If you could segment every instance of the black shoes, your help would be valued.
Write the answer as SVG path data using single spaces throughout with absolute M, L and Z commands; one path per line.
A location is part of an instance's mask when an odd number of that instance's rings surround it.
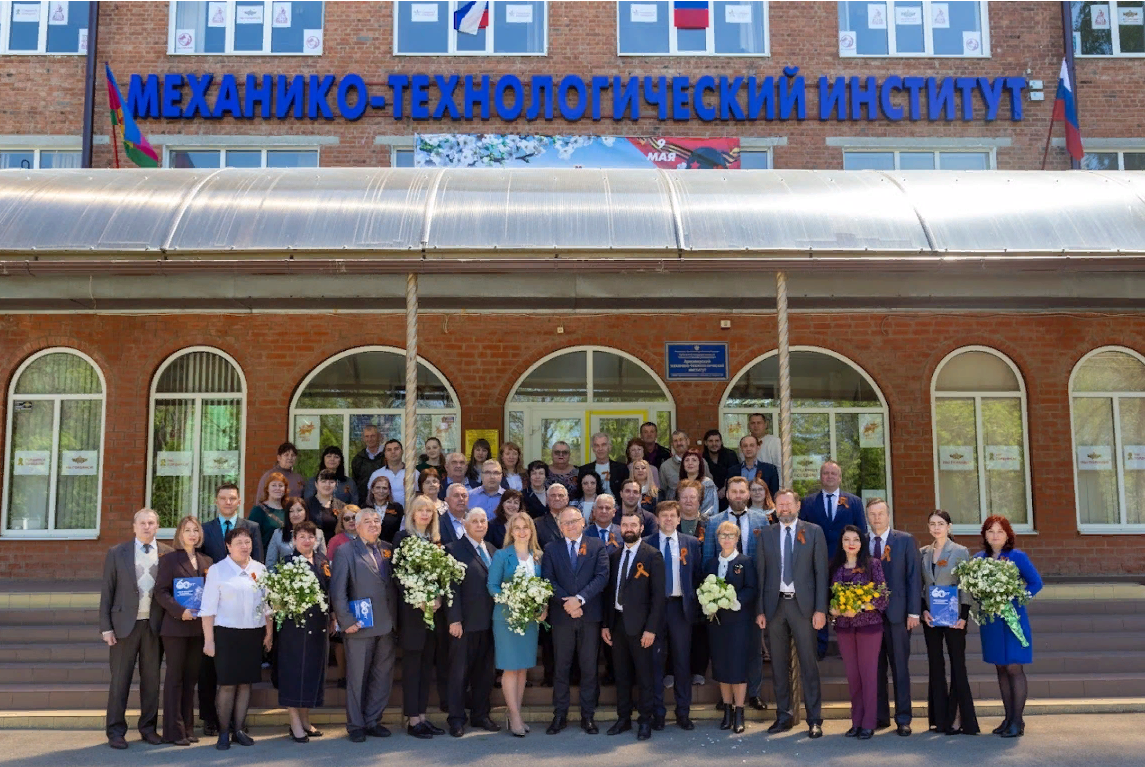
M 140 732 L 142 740 L 152 745 L 161 745 L 163 742 L 162 738 L 154 731 Z
M 372 725 L 364 730 L 364 734 L 373 737 L 390 737 L 391 731 L 387 728 L 379 724 Z
M 547 734 L 554 735 L 559 733 L 567 727 L 567 714 L 560 712 L 555 714 L 551 723 L 546 730 Z
M 809 726 L 808 737 L 812 739 L 816 739 L 822 737 L 823 733 L 822 728 L 820 724 L 812 724 Z
M 113 735 L 108 738 L 108 746 L 117 750 L 124 750 L 128 748 L 128 744 L 124 736 L 120 735 Z
M 217 724 L 210 722 L 204 721 L 202 725 L 202 729 L 204 737 L 217 736 L 219 729 Z
M 470 722 L 474 727 L 478 727 L 489 732 L 498 732 L 502 729 L 500 725 L 493 721 L 490 717 L 487 716 L 482 719 Z
M 688 715 L 677 715 L 676 720 L 676 724 L 680 729 L 688 731 L 694 730 L 695 726 L 693 722 Z
M 889 720 L 877 720 L 875 729 L 878 730 L 890 728 L 891 724 Z
M 446 734 L 445 730 L 438 727 L 428 720 L 424 720 L 422 723 L 429 732 L 433 735 L 442 735 Z
M 1014 738 L 1024 735 L 1024 723 L 1011 722 L 999 735 L 1003 738 Z
M 638 727 L 637 740 L 643 741 L 651 738 L 652 730 L 652 726 L 650 721 L 639 722 Z
M 751 696 L 747 702 L 750 707 L 758 711 L 766 710 L 766 704 L 760 696 Z
M 292 727 L 288 726 L 288 735 L 293 742 L 298 743 L 309 743 L 309 737 L 306 733 L 301 737 L 296 737 L 293 733 Z
M 366 742 L 366 734 L 365 730 L 359 729 L 355 729 L 348 732 L 348 737 L 351 742 L 358 743 Z
M 778 719 L 766 730 L 770 734 L 775 734 L 793 729 L 793 722 L 789 719 Z
M 586 717 L 581 717 L 581 729 L 587 734 L 593 735 L 598 734 L 599 729 L 592 716 Z
M 734 718 L 734 710 L 732 706 L 728 705 L 723 708 L 723 718 L 719 726 L 720 730 L 729 730 L 732 726 Z
M 999 735 L 1006 731 L 1010 724 L 1010 720 L 1008 718 L 1003 720 L 999 726 L 992 730 L 992 734 Z
M 465 731 L 463 725 L 457 724 L 449 724 L 449 733 L 451 737 L 459 738 L 463 736 Z
M 857 739 L 862 740 L 868 740 L 872 738 L 874 734 L 874 731 L 870 729 L 861 729 L 857 735 Z
M 735 707 L 734 711 L 732 731 L 737 734 L 745 732 L 745 711 L 744 707 Z
M 906 737 L 912 735 L 912 730 L 910 724 L 901 724 L 897 726 L 897 735 L 902 737 Z
M 728 704 L 726 704 L 721 700 L 715 705 L 715 709 L 721 712 L 728 708 Z
M 321 737 L 324 735 L 323 731 L 319 730 L 315 728 L 311 727 L 306 733 L 310 737 Z
M 221 730 L 218 735 L 218 739 L 215 747 L 218 750 L 229 750 L 231 741 L 229 734 L 226 730 Z
M 606 734 L 610 736 L 616 735 L 628 731 L 632 730 L 632 723 L 630 718 L 626 717 L 617 720 L 607 731 Z
M 407 725 L 407 734 L 418 739 L 428 740 L 433 738 L 433 732 L 426 727 L 427 722 L 420 722 L 415 725 Z
M 846 737 L 856 737 L 860 733 L 861 729 L 858 727 L 853 726 L 843 734 Z
M 231 736 L 231 741 L 243 746 L 253 746 L 255 742 L 248 734 L 241 729 L 237 729 Z
M 660 731 L 664 730 L 666 722 L 665 716 L 653 715 L 651 722 L 651 730 Z

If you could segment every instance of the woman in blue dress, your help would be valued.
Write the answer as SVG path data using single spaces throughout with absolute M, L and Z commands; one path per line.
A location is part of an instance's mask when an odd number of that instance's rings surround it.
M 1023 666 L 1032 662 L 1032 635 L 1027 612 L 1024 606 L 1015 604 L 1021 627 L 1029 645 L 1024 647 L 1003 619 L 997 618 L 979 626 L 984 661 L 995 665 L 1006 718 L 992 733 L 1008 738 L 1024 735 L 1023 711 L 1027 696 L 1027 681 Z M 1011 561 L 1016 565 L 1029 593 L 1035 596 L 1042 588 L 1043 584 L 1039 574 L 1026 554 L 1015 549 L 1016 536 L 1008 520 L 1001 516 L 989 516 L 982 526 L 983 550 L 974 557 L 989 557 Z
M 508 728 L 516 737 L 523 737 L 530 730 L 521 717 L 521 711 L 527 671 L 536 665 L 538 642 L 537 622 L 530 624 L 523 636 L 510 630 L 504 617 L 502 604 L 495 604 L 493 616 L 493 629 L 496 668 L 502 670 L 502 689 L 508 711 Z M 532 576 L 540 575 L 540 561 L 542 553 L 533 521 L 527 512 L 519 512 L 509 518 L 502 548 L 494 554 L 489 570 L 487 585 L 489 592 L 495 597 L 501 593 L 502 585 L 513 578 L 520 569 Z M 543 621 L 547 616 L 547 606 L 537 620 Z

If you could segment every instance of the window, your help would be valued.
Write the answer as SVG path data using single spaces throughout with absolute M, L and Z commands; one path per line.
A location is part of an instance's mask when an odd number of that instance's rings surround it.
M 1136 0 L 1128 2 L 1071 2 L 1071 8 L 1075 53 L 1079 56 L 1145 56 L 1145 2 Z
M 64 0 L 38 1 L 16 0 L 0 2 L 0 53 L 15 54 L 87 54 L 89 2 L 68 2 Z
M 218 168 L 222 167 L 245 168 L 285 168 L 318 167 L 318 149 L 202 149 L 198 148 L 190 149 L 167 148 L 167 167 L 176 168 Z
M 368 347 L 347 351 L 332 358 L 310 373 L 299 388 L 291 407 L 292 440 L 300 452 L 296 471 L 308 477 L 316 474 L 321 449 L 334 444 L 342 449 L 348 466 L 354 455 L 364 448 L 361 432 L 366 425 L 378 426 L 383 441 L 393 438 L 404 442 L 405 372 L 405 350 L 387 347 Z M 428 437 L 438 437 L 446 453 L 460 450 L 460 407 L 454 389 L 440 372 L 419 359 L 418 365 L 417 444 L 412 448 L 420 453 Z
M 908 150 L 863 151 L 843 150 L 844 170 L 885 170 L 989 170 L 994 168 L 993 151 L 937 151 L 912 149 Z
M 997 351 L 984 347 L 967 347 L 949 354 L 939 365 L 932 381 L 932 413 L 936 486 L 936 507 L 949 512 L 957 532 L 976 534 L 987 516 L 998 515 L 1006 517 L 1016 529 L 1031 530 L 1031 502 L 1026 421 L 1026 397 L 1023 380 L 1016 366 Z
M 217 486 L 226 482 L 241 483 L 243 476 L 245 393 L 245 382 L 236 361 L 221 351 L 205 347 L 193 347 L 181 351 L 166 360 L 152 379 L 150 428 L 151 446 L 148 456 L 148 505 L 158 513 L 161 528 L 173 531 L 179 519 L 186 515 L 195 515 L 204 523 L 217 515 L 214 502 Z
M 319 1 L 290 0 L 207 0 L 197 1 L 173 0 L 170 16 L 168 53 L 173 55 L 230 54 L 322 55 L 324 3 Z
M 102 373 L 91 359 L 75 350 L 58 348 L 41 351 L 24 362 L 15 373 L 8 400 L 2 534 L 6 537 L 94 537 L 98 534 L 102 471 L 105 386 Z
M 1087 152 L 1082 159 L 1081 168 L 1088 170 L 1145 170 L 1145 150 L 1138 150 L 1134 151 L 1109 151 Z
M 838 2 L 839 56 L 887 56 L 982 57 L 990 55 L 986 2 L 969 1 L 957 2 L 935 2 L 931 0 L 908 0 L 895 2 Z
M 1089 352 L 1076 366 L 1070 378 L 1070 393 L 1076 501 L 1080 532 L 1108 533 L 1112 531 L 1145 532 L 1145 356 L 1126 348 L 1106 347 Z
M 414 149 L 395 149 L 391 149 L 391 167 L 415 167 L 414 154 Z
M 82 155 L 79 151 L 67 151 L 32 149 L 11 149 L 9 150 L 0 150 L 0 170 L 9 169 L 37 169 L 80 168 Z
M 847 359 L 830 351 L 808 347 L 792 347 L 790 358 L 792 426 L 793 486 L 803 496 L 819 488 L 819 468 L 829 458 L 839 463 L 843 473 L 842 488 L 866 499 L 875 496 L 890 500 L 889 441 L 887 437 L 888 410 L 884 399 L 867 374 Z M 761 412 L 769 423 L 769 433 L 779 435 L 779 369 L 777 352 L 772 351 L 752 362 L 735 377 L 726 390 L 719 407 L 724 445 L 734 449 L 742 437 L 748 433 L 747 420 L 752 413 Z
M 676 2 L 672 0 L 662 0 L 658 2 L 618 2 L 618 55 L 769 56 L 767 2 Z
M 739 156 L 741 169 L 771 169 L 770 150 L 755 150 L 741 149 Z
M 540 458 L 551 462 L 551 445 L 562 440 L 570 445 L 573 463 L 583 463 L 590 459 L 589 435 L 599 432 L 609 433 L 612 442 L 611 456 L 622 461 L 627 441 L 639 435 L 639 426 L 646 421 L 657 422 L 661 443 L 667 442 L 674 420 L 675 408 L 668 389 L 649 367 L 637 359 L 617 350 L 583 346 L 561 350 L 538 361 L 518 381 L 506 401 L 506 439 L 523 446 L 526 459 Z
M 400 55 L 545 55 L 547 51 L 547 3 L 542 0 L 491 0 L 474 34 L 458 30 L 468 3 L 451 1 L 425 2 L 397 2 L 395 16 L 394 53 Z

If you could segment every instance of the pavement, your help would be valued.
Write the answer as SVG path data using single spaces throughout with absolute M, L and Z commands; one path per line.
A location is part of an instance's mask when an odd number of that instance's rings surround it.
M 458 740 L 445 735 L 424 742 L 397 732 L 390 738 L 351 744 L 341 729 L 326 726 L 327 735 L 305 744 L 293 744 L 280 728 L 252 728 L 256 744 L 248 749 L 234 744 L 228 752 L 215 751 L 212 739 L 190 747 L 149 746 L 130 733 L 128 751 L 108 749 L 103 733 L 87 731 L 7 730 L 0 733 L 2 767 L 117 766 L 237 765 L 251 767 L 305 764 L 309 767 L 360 767 L 409 763 L 422 767 L 496 764 L 500 767 L 625 767 L 629 765 L 678 765 L 682 767 L 731 767 L 735 765 L 807 765 L 848 767 L 877 760 L 880 767 L 914 767 L 922 763 L 971 765 L 991 763 L 1008 767 L 1031 765 L 1145 765 L 1141 715 L 1122 715 L 1053 715 L 1028 717 L 1025 737 L 1006 740 L 985 733 L 976 737 L 935 735 L 924 731 L 902 739 L 890 729 L 863 743 L 842 736 L 849 722 L 827 721 L 823 739 L 809 741 L 804 726 L 775 738 L 766 735 L 764 726 L 752 723 L 744 734 L 738 736 L 719 730 L 715 722 L 701 722 L 692 733 L 669 727 L 646 742 L 636 742 L 634 731 L 610 738 L 602 731 L 611 723 L 601 720 L 602 732 L 595 736 L 584 735 L 575 725 L 557 736 L 545 735 L 542 726 L 532 725 L 533 732 L 523 740 L 502 733 L 473 732 Z M 998 718 L 986 717 L 980 722 L 987 731 L 998 724 Z

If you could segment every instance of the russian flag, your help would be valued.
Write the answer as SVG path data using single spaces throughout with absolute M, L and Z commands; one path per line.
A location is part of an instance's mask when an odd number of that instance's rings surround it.
M 476 0 L 471 2 L 461 3 L 454 14 L 454 30 L 467 34 L 476 35 L 480 29 L 488 28 L 489 19 L 488 10 L 488 0 Z
M 1066 147 L 1071 158 L 1080 161 L 1084 154 L 1080 133 L 1075 100 L 1070 81 L 1066 62 L 1063 58 L 1052 115 L 1052 122 L 1061 121 L 1065 124 Z
M 677 29 L 706 29 L 709 25 L 709 3 L 705 0 L 676 0 L 674 7 L 674 24 Z

